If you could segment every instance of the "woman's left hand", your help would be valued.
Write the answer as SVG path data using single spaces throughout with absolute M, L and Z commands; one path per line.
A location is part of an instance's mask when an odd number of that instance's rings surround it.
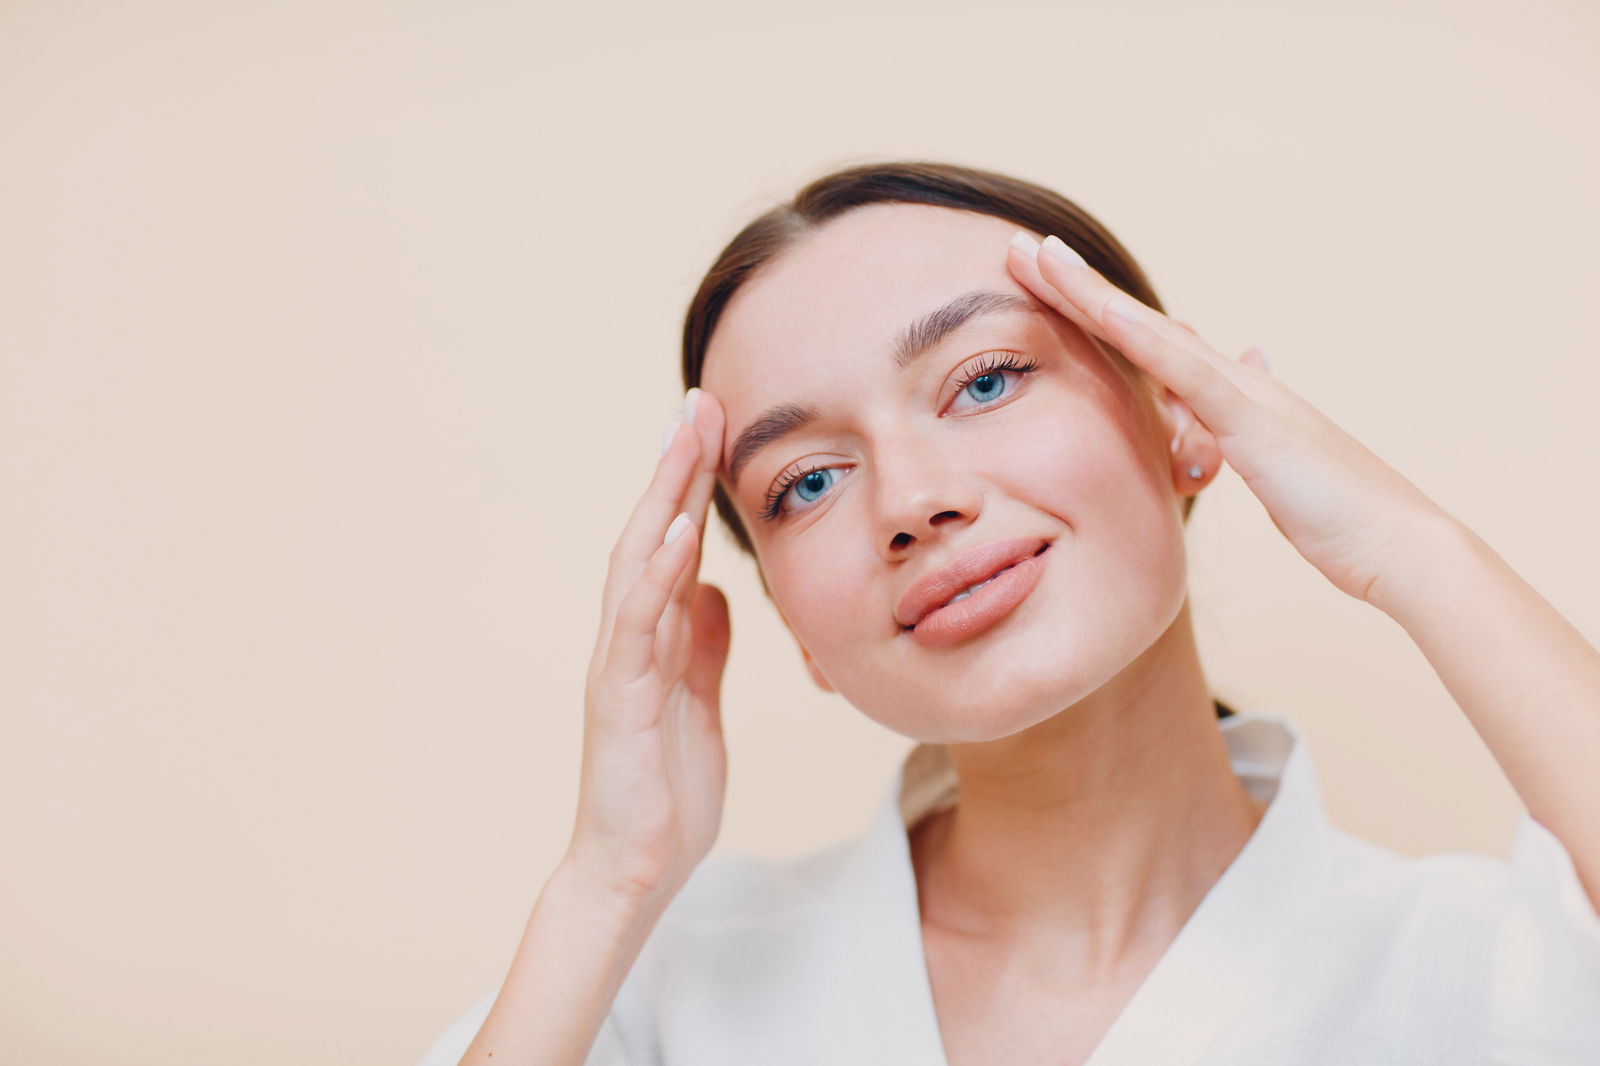
M 1089 334 L 1108 343 L 1175 395 L 1214 439 L 1222 457 L 1262 502 L 1275 525 L 1302 555 L 1338 588 L 1355 598 L 1375 604 L 1375 587 L 1391 581 L 1415 551 L 1427 551 L 1427 537 L 1448 515 L 1413 484 L 1273 376 L 1254 349 L 1239 362 L 1221 355 L 1193 331 L 1118 289 L 1053 236 L 1039 252 L 1027 242 L 1014 242 L 1007 263 L 1014 276 L 1039 298 Z M 1111 312 L 1124 309 L 1131 321 Z

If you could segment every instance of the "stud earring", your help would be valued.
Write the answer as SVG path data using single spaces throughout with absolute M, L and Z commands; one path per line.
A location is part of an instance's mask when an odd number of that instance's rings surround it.
M 1204 472 L 1202 467 L 1199 465 L 1192 465 L 1188 471 L 1190 478 L 1198 479 L 1202 477 Z

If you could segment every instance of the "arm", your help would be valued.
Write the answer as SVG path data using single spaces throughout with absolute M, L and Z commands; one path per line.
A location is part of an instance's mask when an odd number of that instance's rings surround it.
M 1418 646 L 1491 751 L 1532 816 L 1562 842 L 1593 906 L 1600 908 L 1600 653 L 1475 533 L 1444 513 L 1405 557 L 1411 563 L 1396 567 L 1372 588 L 1371 602 L 1397 621 Z
M 583 1066 L 619 990 L 663 909 L 635 903 L 583 879 L 582 874 L 564 864 L 558 865 L 538 897 L 507 976 L 489 1014 L 461 1060 L 461 1066 Z
M 716 586 L 696 581 L 703 529 L 715 482 L 726 418 L 716 398 L 692 388 L 663 442 L 655 474 L 612 551 L 602 601 L 602 620 L 585 687 L 584 737 L 577 816 L 567 850 L 538 897 L 504 983 L 461 1063 L 477 1066 L 583 1066 L 594 1050 L 601 1025 L 652 929 L 709 851 L 719 831 L 726 780 L 726 752 L 722 734 L 720 687 L 731 635 L 726 598 Z
M 1591 904 L 1600 912 L 1600 773 L 1592 768 L 1600 748 L 1600 654 L 1484 542 L 1316 408 L 1273 377 L 1258 349 L 1235 362 L 1210 347 L 1195 331 L 1120 291 L 1053 235 L 1040 243 L 1019 231 L 1006 260 L 1016 279 L 1090 335 L 1106 340 L 1168 390 L 1174 410 L 1192 410 L 1195 423 L 1172 416 L 1171 477 L 1194 492 L 1222 460 L 1235 469 L 1291 544 L 1342 592 L 1380 607 L 1409 633 L 1484 740 L 1533 816 L 1564 845 Z

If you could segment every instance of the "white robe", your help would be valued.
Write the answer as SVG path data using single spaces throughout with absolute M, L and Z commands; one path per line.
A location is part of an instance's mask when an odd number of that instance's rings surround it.
M 1245 711 L 1219 720 L 1235 771 L 1251 795 L 1270 803 L 1260 823 L 1098 1044 L 1086 1066 L 1261 1066 L 1265 1064 L 1460 1065 L 1475 1063 L 1600 1064 L 1600 923 L 1558 838 L 1527 814 L 1519 820 L 1509 862 L 1466 852 L 1408 858 L 1334 828 L 1326 820 L 1311 758 L 1301 733 L 1286 718 Z M 629 972 L 585 1066 L 946 1066 L 923 949 L 907 826 L 955 798 L 956 776 L 943 746 L 917 744 L 900 764 L 865 834 L 794 859 L 715 854 L 705 860 L 664 913 Z M 494 989 L 439 1035 L 418 1066 L 455 1066 L 491 1008 Z

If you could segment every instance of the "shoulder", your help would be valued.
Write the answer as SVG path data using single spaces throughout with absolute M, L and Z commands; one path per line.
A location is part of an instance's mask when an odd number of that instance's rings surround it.
M 1505 894 L 1511 868 L 1505 860 L 1474 852 L 1441 852 L 1411 857 L 1337 828 L 1330 829 L 1329 890 L 1335 894 L 1355 899 L 1394 904 L 1450 898 L 1491 909 Z
M 764 857 L 741 853 L 719 853 L 706 857 L 663 915 L 663 921 L 692 926 L 714 925 L 730 921 L 758 921 L 816 908 L 821 895 L 837 884 L 845 863 L 858 840 L 853 838 L 792 857 Z
M 1330 833 L 1327 879 L 1320 912 L 1324 932 L 1350 942 L 1366 936 L 1369 953 L 1385 955 L 1387 964 L 1405 968 L 1406 960 L 1443 953 L 1456 956 L 1463 964 L 1485 960 L 1506 913 L 1511 868 L 1505 860 L 1470 852 L 1443 852 L 1411 857 L 1335 828 Z

